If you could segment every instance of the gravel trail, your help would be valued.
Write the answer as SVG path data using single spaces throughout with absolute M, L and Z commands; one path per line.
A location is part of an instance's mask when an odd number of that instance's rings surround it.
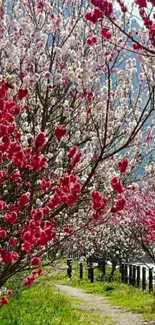
M 81 289 L 65 285 L 56 285 L 54 286 L 65 294 L 69 296 L 72 296 L 80 299 L 83 300 L 82 308 L 91 308 L 91 312 L 98 313 L 102 316 L 107 315 L 111 317 L 112 317 L 116 324 L 117 325 L 155 325 L 155 321 L 151 322 L 143 322 L 138 315 L 131 312 L 125 311 L 123 308 L 111 306 L 109 301 L 108 298 L 99 296 L 92 294 L 88 293 Z

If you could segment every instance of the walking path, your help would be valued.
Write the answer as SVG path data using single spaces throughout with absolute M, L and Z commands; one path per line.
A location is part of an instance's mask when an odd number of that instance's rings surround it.
M 62 291 L 67 295 L 75 297 L 83 300 L 83 307 L 85 308 L 89 308 L 93 309 L 93 312 L 100 313 L 101 317 L 103 314 L 103 316 L 107 315 L 113 318 L 116 323 L 116 325 L 145 325 L 143 324 L 150 325 L 155 325 L 155 321 L 151 322 L 147 322 L 141 321 L 139 316 L 131 312 L 124 311 L 122 308 L 118 307 L 114 307 L 110 305 L 109 300 L 105 297 L 103 297 L 92 294 L 87 293 L 83 290 L 78 288 L 72 287 L 65 285 L 55 285 L 56 288 Z

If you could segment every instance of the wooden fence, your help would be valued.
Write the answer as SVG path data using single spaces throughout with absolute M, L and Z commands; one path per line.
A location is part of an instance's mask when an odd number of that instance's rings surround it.
M 128 264 L 122 264 L 120 269 L 121 275 L 121 281 L 124 283 L 129 284 L 136 287 L 140 288 L 141 286 L 142 290 L 150 289 L 149 290 L 149 291 L 153 291 L 154 283 L 153 268 L 148 268 L 144 267 L 144 266 Z M 148 278 L 146 278 L 146 273 L 147 269 L 148 269 Z
M 146 267 L 138 265 L 126 264 L 122 264 L 120 268 L 120 275 L 119 280 L 123 283 L 128 284 L 134 286 L 138 288 L 142 288 L 142 290 L 144 290 L 148 289 L 149 291 L 153 291 L 154 287 L 154 281 L 153 270 L 152 268 L 146 269 Z M 94 264 L 88 260 L 87 263 L 87 278 L 91 281 L 89 282 L 94 283 L 95 278 L 94 275 L 95 271 Z M 67 275 L 70 279 L 72 276 L 73 268 L 72 264 L 72 260 L 71 258 L 67 260 Z M 77 270 L 78 271 L 79 277 L 82 280 L 84 277 L 84 264 L 83 262 L 79 262 L 79 266 Z M 111 281 L 112 280 L 116 280 L 116 278 L 115 277 L 111 278 L 109 274 L 108 279 L 106 275 L 101 278 L 103 279 Z M 148 278 L 146 278 L 146 273 L 148 273 Z

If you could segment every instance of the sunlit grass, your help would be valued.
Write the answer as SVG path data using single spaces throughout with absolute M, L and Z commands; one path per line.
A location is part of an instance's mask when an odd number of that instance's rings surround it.
M 86 267 L 85 266 L 84 275 L 84 279 L 82 280 L 79 279 L 79 272 L 77 268 L 75 273 L 71 279 L 68 279 L 65 272 L 61 272 L 57 275 L 54 271 L 52 278 L 52 282 L 57 283 L 67 284 L 73 286 L 83 289 L 87 292 L 100 295 L 105 296 L 109 298 L 111 304 L 116 306 L 120 306 L 130 311 L 141 314 L 142 317 L 147 320 L 155 319 L 155 293 L 150 293 L 147 291 L 143 291 L 129 285 L 123 284 L 118 281 L 115 281 L 111 283 L 107 281 L 97 281 L 101 273 L 95 268 L 95 280 L 92 284 L 88 279 Z M 117 270 L 117 276 L 119 279 L 119 274 Z M 111 271 L 108 269 L 108 273 Z
M 101 317 L 98 312 L 93 313 L 87 308 L 82 308 L 82 300 L 67 297 L 59 293 L 60 292 L 53 287 L 53 282 L 54 278 L 51 276 L 46 279 L 46 282 L 44 277 L 40 279 L 39 283 L 34 284 L 31 288 L 19 292 L 15 294 L 9 298 L 9 304 L 4 306 L 0 310 L 0 325 L 80 325 L 78 324 L 85 325 L 103 325 L 115 325 L 111 318 L 107 316 Z
M 120 283 L 119 281 L 110 283 L 106 281 L 98 281 L 102 272 L 95 268 L 95 282 L 91 283 L 88 279 L 88 274 L 86 266 L 84 269 L 84 280 L 79 280 L 79 265 L 78 261 L 74 261 L 73 272 L 73 277 L 69 280 L 66 274 L 66 264 L 64 263 L 60 263 L 59 267 L 54 268 L 50 266 L 45 268 L 44 275 L 40 277 L 40 281 L 27 290 L 19 290 L 13 296 L 9 298 L 9 304 L 0 309 L 0 325 L 78 325 L 76 324 L 85 325 L 115 325 L 114 321 L 108 316 L 101 317 L 98 312 L 93 312 L 83 305 L 82 300 L 67 297 L 61 294 L 54 288 L 54 284 L 65 284 L 83 289 L 87 292 L 103 296 L 108 297 L 111 304 L 116 306 L 120 306 L 133 312 L 141 314 L 142 317 L 147 320 L 155 319 L 155 294 L 135 288 L 131 286 Z M 12 282 L 14 288 L 21 288 L 18 284 L 19 275 L 17 275 Z M 110 273 L 110 267 L 107 272 Z M 119 274 L 117 271 L 117 275 L 119 279 Z
M 70 281 L 70 285 L 71 285 L 82 288 L 83 289 L 90 293 L 93 293 L 106 296 L 109 297 L 110 300 L 113 305 L 117 305 L 125 308 L 136 313 L 139 313 L 143 315 L 145 319 L 155 319 L 155 295 L 150 293 L 146 291 L 143 292 L 139 289 L 123 284 L 115 282 L 114 281 L 111 285 L 107 282 L 96 282 L 92 284 L 85 280 L 80 282 L 79 280 L 73 279 Z

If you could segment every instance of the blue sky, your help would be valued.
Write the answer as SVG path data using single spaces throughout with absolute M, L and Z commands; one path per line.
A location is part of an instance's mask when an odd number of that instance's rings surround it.
M 140 24 L 141 23 L 141 19 L 139 15 L 138 6 L 136 5 L 134 5 L 134 8 L 133 8 L 132 3 L 133 5 L 133 1 L 131 0 L 125 0 L 123 1 L 124 3 L 127 7 L 129 11 L 131 11 L 134 13 L 132 14 L 136 16 L 134 17 L 138 19 L 138 23 Z M 115 2 L 115 7 L 118 9 L 120 9 L 120 6 L 116 3 Z M 133 11 L 132 11 L 132 7 L 133 9 Z
M 133 13 L 133 16 L 134 14 L 136 19 L 137 17 L 137 21 L 139 24 L 140 25 L 142 24 L 144 26 L 139 14 L 138 7 L 139 6 L 135 5 L 135 0 L 123 0 L 123 3 L 128 7 L 129 11 L 132 11 Z M 152 5 L 148 2 L 147 4 L 149 9 L 153 8 L 152 7 Z M 115 7 L 118 9 L 120 9 L 120 6 L 116 3 L 115 2 Z M 153 13 L 155 13 L 155 9 L 154 7 Z M 133 5 L 134 2 L 134 7 Z M 132 10 L 133 8 L 133 11 Z

